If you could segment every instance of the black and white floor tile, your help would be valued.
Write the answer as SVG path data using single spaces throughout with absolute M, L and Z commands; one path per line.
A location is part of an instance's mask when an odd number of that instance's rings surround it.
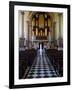
M 44 78 L 53 77 L 57 77 L 57 75 L 49 59 L 45 53 L 45 52 L 44 48 L 43 50 L 40 51 L 39 49 L 37 52 L 37 56 L 34 61 L 32 66 L 26 78 L 29 78 L 27 79 L 32 78 Z

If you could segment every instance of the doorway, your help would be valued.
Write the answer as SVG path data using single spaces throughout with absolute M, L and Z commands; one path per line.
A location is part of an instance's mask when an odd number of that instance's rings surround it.
M 43 49 L 44 47 L 44 43 L 43 42 L 39 42 L 39 50 L 40 48 Z

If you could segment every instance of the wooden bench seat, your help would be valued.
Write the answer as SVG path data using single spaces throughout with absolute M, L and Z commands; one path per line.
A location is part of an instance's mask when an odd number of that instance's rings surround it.
M 34 60 L 36 56 L 36 50 L 34 49 L 28 49 L 26 50 L 22 51 L 24 50 L 21 51 L 20 49 L 19 54 L 19 78 L 21 79 L 23 76 L 27 68 L 27 67 L 31 67 L 31 65 L 32 65 Z
M 57 51 L 59 50 L 53 49 L 48 49 L 47 48 L 46 53 L 50 60 L 56 71 L 58 71 L 61 77 L 63 74 L 63 50 Z

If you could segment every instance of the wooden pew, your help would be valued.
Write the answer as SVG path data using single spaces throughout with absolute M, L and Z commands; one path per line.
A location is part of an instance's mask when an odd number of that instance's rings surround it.
M 60 76 L 64 75 L 63 74 L 63 51 L 61 50 L 59 51 L 55 49 L 49 49 L 45 51 L 47 52 L 46 53 L 50 60 L 56 71 L 58 71 Z
M 32 65 L 34 60 L 36 56 L 36 50 L 34 49 L 26 49 L 28 50 L 20 51 L 19 52 L 19 78 L 21 79 L 25 73 L 25 72 L 27 68 L 27 67 L 31 67 L 31 65 Z

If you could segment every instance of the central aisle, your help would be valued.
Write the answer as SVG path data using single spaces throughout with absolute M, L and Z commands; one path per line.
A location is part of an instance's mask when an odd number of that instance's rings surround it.
M 40 51 L 40 48 L 37 52 L 37 56 L 34 61 L 30 70 L 26 78 L 42 78 L 53 77 L 57 77 L 57 75 L 51 63 L 46 54 L 44 48 L 43 50 L 41 49 Z

